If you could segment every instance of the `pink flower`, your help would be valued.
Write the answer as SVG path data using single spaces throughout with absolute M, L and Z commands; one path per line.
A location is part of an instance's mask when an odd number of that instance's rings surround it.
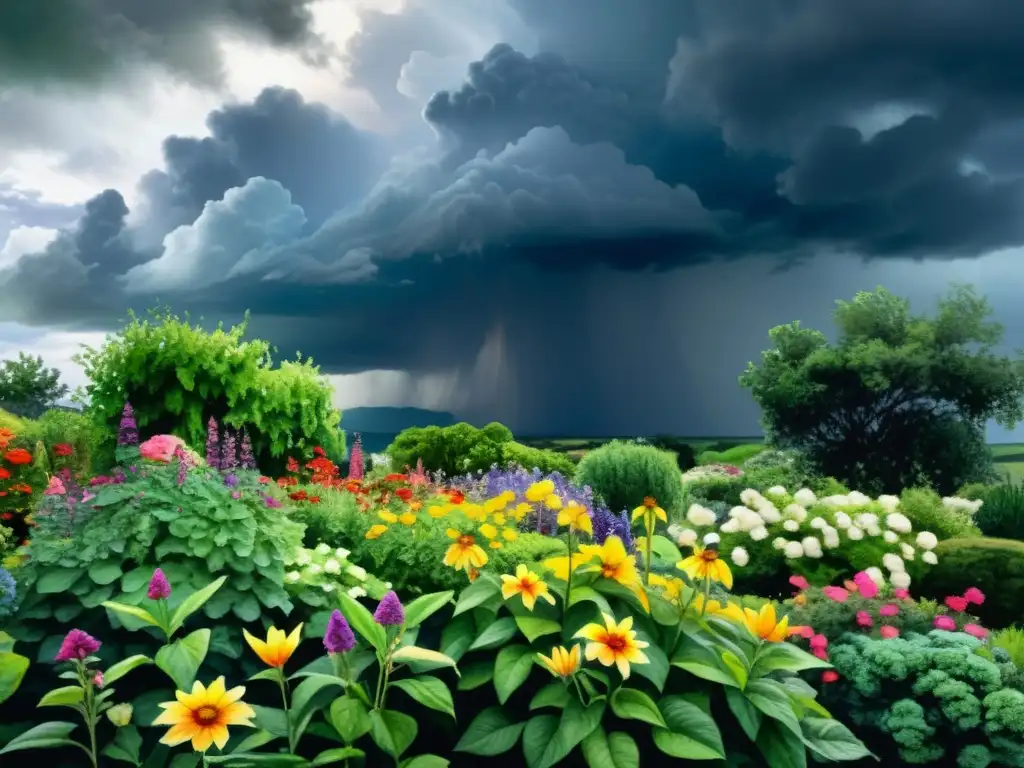
M 823 649 L 827 647 L 828 643 L 827 637 L 822 634 L 815 634 L 810 640 L 810 647 L 813 649 Z
M 856 617 L 856 621 L 859 626 L 866 627 L 873 627 L 873 617 L 866 611 L 862 610 L 857 612 Z
M 153 573 L 148 587 L 147 594 L 148 599 L 153 600 L 168 599 L 171 594 L 171 586 L 164 573 L 161 568 L 157 568 Z
M 802 626 L 795 626 L 791 628 L 791 633 L 807 639 L 811 639 L 814 635 L 814 631 L 812 627 L 804 625 Z
M 54 661 L 59 662 L 78 660 L 83 660 L 97 652 L 101 646 L 101 642 L 82 630 L 72 629 L 65 637 Z
M 50 478 L 48 486 L 44 491 L 44 495 L 62 495 L 66 494 L 66 490 L 61 480 L 58 476 L 55 475 Z
M 971 587 L 965 591 L 963 596 L 969 604 L 980 605 L 984 603 L 985 597 L 984 593 L 979 589 L 975 587 Z
M 952 610 L 956 612 L 961 612 L 965 611 L 968 605 L 968 601 L 965 597 L 951 596 L 947 596 L 944 601 L 945 605 Z
M 828 660 L 828 655 L 826 648 L 813 648 L 811 652 L 813 655 L 822 660 Z
M 896 627 L 889 625 L 887 625 L 880 628 L 880 634 L 883 639 L 892 639 L 898 637 L 900 633 Z
M 909 599 L 909 590 L 902 588 L 896 588 L 892 590 L 892 596 L 897 599 L 902 600 Z
M 98 688 L 103 688 L 104 682 L 104 677 L 102 671 L 96 671 L 92 679 L 93 684 Z
M 879 591 L 878 585 L 874 581 L 867 573 L 862 571 L 855 575 L 853 580 L 859 591 L 862 596 L 869 599 L 876 597 Z
M 891 617 L 897 615 L 900 609 L 896 604 L 889 603 L 882 605 L 879 609 L 879 614 L 884 617 Z
M 809 583 L 806 578 L 798 575 L 792 575 L 789 579 L 789 583 L 801 591 L 807 590 L 809 587 Z
M 839 678 L 839 674 L 834 670 L 825 670 L 822 674 L 822 682 L 826 684 L 836 682 Z
M 948 616 L 936 616 L 933 623 L 935 628 L 947 631 L 956 631 L 956 622 Z
M 850 593 L 845 589 L 841 587 L 831 586 L 825 586 L 822 590 L 826 597 L 840 603 L 844 603 L 848 598 Z
M 140 455 L 144 458 L 149 460 L 163 463 L 167 463 L 174 455 L 176 449 L 180 447 L 185 448 L 185 444 L 182 439 L 172 435 L 165 434 L 152 437 L 144 442 L 139 447 Z
M 983 639 L 988 636 L 988 631 L 982 626 L 972 623 L 968 623 L 963 627 L 963 631 L 979 639 Z

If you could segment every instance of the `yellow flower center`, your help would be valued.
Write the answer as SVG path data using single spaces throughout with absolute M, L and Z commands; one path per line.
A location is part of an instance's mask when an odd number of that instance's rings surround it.
M 194 711 L 194 718 L 198 725 L 209 725 L 218 719 L 218 711 L 216 708 L 208 706 L 204 706 Z

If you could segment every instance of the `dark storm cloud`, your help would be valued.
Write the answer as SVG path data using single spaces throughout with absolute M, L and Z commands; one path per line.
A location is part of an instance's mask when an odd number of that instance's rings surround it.
M 141 62 L 153 62 L 203 84 L 218 84 L 221 78 L 221 61 L 214 32 L 224 27 L 257 36 L 279 46 L 300 47 L 309 54 L 323 51 L 311 30 L 310 6 L 315 0 L 176 0 L 169 2 L 142 0 L 6 0 L 0 4 L 0 73 L 14 81 L 67 81 L 92 82 L 112 72 L 126 69 Z

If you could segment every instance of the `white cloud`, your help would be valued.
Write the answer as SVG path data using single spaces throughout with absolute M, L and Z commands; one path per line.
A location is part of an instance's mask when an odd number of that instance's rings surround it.
M 342 374 L 328 375 L 327 378 L 334 388 L 333 404 L 341 410 L 353 407 L 382 407 L 386 406 L 403 407 L 411 406 L 439 410 L 448 409 L 458 384 L 458 375 L 454 373 L 432 374 L 418 377 L 402 370 L 370 370 L 354 374 Z
M 22 226 L 13 229 L 9 234 L 0 251 L 0 269 L 13 266 L 23 255 L 40 252 L 56 238 L 59 232 L 51 228 Z
M 73 394 L 77 387 L 85 385 L 88 380 L 81 366 L 73 361 L 73 357 L 81 351 L 83 345 L 96 347 L 102 344 L 106 334 L 99 332 L 41 331 L 12 323 L 0 323 L 0 360 L 16 358 L 19 352 L 41 357 L 47 366 L 57 368 L 61 373 L 61 381 L 68 386 Z

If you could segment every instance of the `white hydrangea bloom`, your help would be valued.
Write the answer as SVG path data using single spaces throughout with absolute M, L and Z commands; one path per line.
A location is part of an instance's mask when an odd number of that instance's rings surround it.
M 321 555 L 328 555 L 331 551 L 331 547 L 325 543 L 319 543 L 315 549 L 316 552 Z
M 367 577 L 367 573 L 365 569 L 357 565 L 351 564 L 346 568 L 347 574 L 359 581 L 365 581 Z
M 879 519 L 877 515 L 867 512 L 864 512 L 854 515 L 853 520 L 857 526 L 865 529 L 879 526 Z
M 871 499 L 864 494 L 857 491 L 851 491 L 847 497 L 850 505 L 855 506 L 864 506 L 870 503 Z
M 885 584 L 885 578 L 880 568 L 872 566 L 864 570 L 865 572 L 879 588 L 883 587 Z
M 314 563 L 309 565 L 307 569 L 307 573 L 314 576 L 319 574 L 322 570 L 320 565 Z
M 780 485 L 769 487 L 765 493 L 769 496 L 784 496 L 788 494 L 786 488 Z
M 824 530 L 828 525 L 827 521 L 821 517 L 814 517 L 810 522 L 810 528 L 817 530 Z
M 933 565 L 937 564 L 938 560 L 936 553 L 933 551 L 929 550 L 922 553 L 922 560 L 929 565 Z
M 944 497 L 942 500 L 943 505 L 948 509 L 952 511 L 965 513 L 969 515 L 974 515 L 982 505 L 982 500 L 970 500 L 958 497 Z
M 823 555 L 823 551 L 821 543 L 816 537 L 810 536 L 804 538 L 801 543 L 806 556 L 812 558 L 821 558 Z
M 781 518 L 781 514 L 776 506 L 770 503 L 758 505 L 757 513 L 764 522 L 770 524 L 777 523 Z
M 682 529 L 677 538 L 677 542 L 679 546 L 688 547 L 692 547 L 697 542 L 698 536 L 697 532 L 691 529 Z
M 331 558 L 326 561 L 324 565 L 324 571 L 329 574 L 338 574 L 341 570 L 341 566 L 338 560 Z
M 881 528 L 876 525 L 865 528 L 865 533 L 871 536 L 876 537 L 881 536 L 883 532 Z
M 809 507 L 813 505 L 817 502 L 817 498 L 813 491 L 807 488 L 801 488 L 793 496 L 795 502 L 804 507 Z
M 335 549 L 335 556 L 340 560 L 345 560 L 350 556 L 350 551 L 346 549 L 340 547 Z
M 909 518 L 900 513 L 889 513 L 886 518 L 886 524 L 888 528 L 899 533 L 910 533 L 912 530 L 912 524 Z
M 789 559 L 796 559 L 801 558 L 804 554 L 804 548 L 801 542 L 792 541 L 787 542 L 783 550 L 785 557 Z
M 676 523 L 671 523 L 667 528 L 667 532 L 670 538 L 674 539 L 678 537 L 683 530 L 682 526 Z
M 829 549 L 837 549 L 841 544 L 838 532 L 835 528 L 829 528 L 823 529 L 822 538 L 824 546 Z
M 704 535 L 703 540 L 704 545 L 707 546 L 720 543 L 720 536 L 716 533 L 711 532 Z
M 932 550 L 938 545 L 938 540 L 934 533 L 927 531 L 923 531 L 917 534 L 916 542 L 918 547 L 925 550 Z
M 347 592 L 348 596 L 354 599 L 358 599 L 359 598 L 368 595 L 365 589 L 359 586 L 351 587 Z
M 883 538 L 886 543 L 890 544 L 894 544 L 899 541 L 899 537 L 897 533 L 891 530 L 886 530 L 883 534 Z
M 785 507 L 784 511 L 787 516 L 799 522 L 803 522 L 807 518 L 808 514 L 807 509 L 799 504 L 793 503 Z
M 287 582 L 292 583 L 298 582 L 301 578 L 300 572 L 296 571 L 291 571 L 286 574 L 285 578 Z
M 821 503 L 831 507 L 851 506 L 849 496 L 841 495 L 832 495 L 820 499 Z
M 911 582 L 911 578 L 909 574 L 904 571 L 902 572 L 895 572 L 890 575 L 890 582 L 893 587 L 901 589 L 909 589 Z
M 882 559 L 882 565 L 891 573 L 905 572 L 905 564 L 902 558 L 898 555 L 894 553 L 886 553 Z
M 692 504 L 689 508 L 686 516 L 687 520 L 691 525 L 699 527 L 706 527 L 714 524 L 716 519 L 715 513 L 711 510 L 698 504 Z
M 877 500 L 879 504 L 886 513 L 894 512 L 898 507 L 900 503 L 900 500 L 898 496 L 884 494 L 879 496 Z
M 301 566 L 307 565 L 311 562 L 311 558 L 307 550 L 301 549 L 297 551 L 295 559 L 295 563 Z
M 320 586 L 324 592 L 332 592 L 335 588 L 335 584 L 330 582 L 326 582 Z
M 750 530 L 749 535 L 755 541 L 760 541 L 768 537 L 769 533 L 766 527 L 761 525 Z
M 741 502 L 749 507 L 753 507 L 759 500 L 764 499 L 759 492 L 752 488 L 748 488 L 741 492 L 740 497 Z
M 858 541 L 864 539 L 864 531 L 860 528 L 852 524 L 850 527 L 846 529 L 847 535 L 850 540 L 854 541 Z
M 772 545 L 774 549 L 781 550 L 785 547 L 788 542 L 784 537 L 777 537 L 773 540 Z
M 731 559 L 734 564 L 739 567 L 743 567 L 747 565 L 749 561 L 749 554 L 745 548 L 741 547 L 735 547 L 731 553 Z
M 740 529 L 740 522 L 734 518 L 728 520 L 720 526 L 719 531 L 726 533 L 737 533 Z
M 790 532 L 794 532 L 798 531 L 800 527 L 799 523 L 795 520 L 792 519 L 788 519 L 783 522 L 783 528 Z
M 902 556 L 905 560 L 912 561 L 916 555 L 914 547 L 907 543 L 901 543 L 900 547 Z
M 852 519 L 846 512 L 836 512 L 834 516 L 836 527 L 840 529 L 844 529 L 849 528 L 852 524 Z

